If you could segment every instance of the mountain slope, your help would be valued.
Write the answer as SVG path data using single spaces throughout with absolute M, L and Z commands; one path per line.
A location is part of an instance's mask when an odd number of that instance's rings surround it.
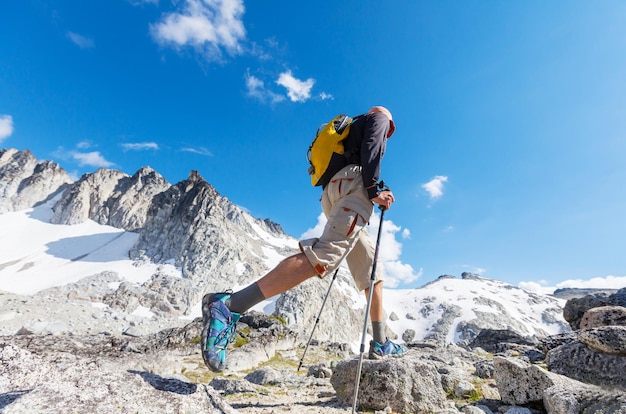
M 532 293 L 500 281 L 483 278 L 469 273 L 463 273 L 461 280 L 450 276 L 442 276 L 435 281 L 414 290 L 396 291 L 388 291 L 387 310 L 395 313 L 398 320 L 390 322 L 390 326 L 399 333 L 410 329 L 416 332 L 416 339 L 432 339 L 447 343 L 470 343 L 482 329 L 509 329 L 523 336 L 539 338 L 569 330 L 562 316 L 562 309 L 566 301 L 549 296 Z

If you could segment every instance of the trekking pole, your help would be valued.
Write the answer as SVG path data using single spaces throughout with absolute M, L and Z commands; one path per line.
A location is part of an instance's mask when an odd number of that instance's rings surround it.
M 300 361 L 298 367 L 297 372 L 301 369 L 305 356 L 311 341 L 317 325 L 318 325 L 322 311 L 323 311 L 325 304 L 331 291 L 332 285 L 336 278 L 339 268 L 338 266 L 331 280 L 328 290 L 324 299 L 322 305 L 318 314 L 312 330 L 309 339 L 307 343 Z
M 369 289 L 365 314 L 365 318 L 360 347 L 360 352 L 355 382 L 355 387 L 353 401 L 352 414 L 356 413 L 357 400 L 360 382 L 360 378 L 367 331 L 368 322 L 375 281 L 376 270 L 378 258 L 380 241 L 382 230 L 384 214 L 387 207 L 379 206 L 381 213 L 379 226 L 375 250 Z M 383 181 L 378 185 L 385 190 L 390 190 L 385 185 Z

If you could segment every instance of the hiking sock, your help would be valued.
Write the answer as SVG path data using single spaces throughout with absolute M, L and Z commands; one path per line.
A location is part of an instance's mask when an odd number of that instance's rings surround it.
M 380 344 L 384 344 L 386 341 L 386 337 L 385 330 L 386 326 L 384 321 L 372 321 L 372 325 L 373 339 Z
M 265 298 L 256 282 L 239 291 L 232 294 L 226 305 L 233 312 L 242 314 L 252 307 L 264 300 Z

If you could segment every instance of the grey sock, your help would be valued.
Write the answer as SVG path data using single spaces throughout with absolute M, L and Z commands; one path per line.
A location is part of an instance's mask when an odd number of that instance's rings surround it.
M 239 291 L 232 294 L 226 306 L 233 312 L 240 313 L 240 314 L 245 312 L 252 307 L 265 299 L 265 298 L 256 282 Z
M 384 344 L 386 341 L 386 336 L 385 332 L 386 326 L 384 321 L 372 321 L 372 325 L 373 339 L 380 344 Z

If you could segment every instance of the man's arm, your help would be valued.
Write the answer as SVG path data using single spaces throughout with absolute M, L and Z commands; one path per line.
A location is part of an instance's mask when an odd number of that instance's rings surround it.
M 380 197 L 378 186 L 378 182 L 380 178 L 380 164 L 385 151 L 387 133 L 389 128 L 389 120 L 386 115 L 379 113 L 367 114 L 366 123 L 363 133 L 363 140 L 361 144 L 361 164 L 363 168 L 362 173 L 363 182 L 368 193 L 369 199 L 376 203 L 381 202 L 384 204 L 388 201 L 388 197 Z

